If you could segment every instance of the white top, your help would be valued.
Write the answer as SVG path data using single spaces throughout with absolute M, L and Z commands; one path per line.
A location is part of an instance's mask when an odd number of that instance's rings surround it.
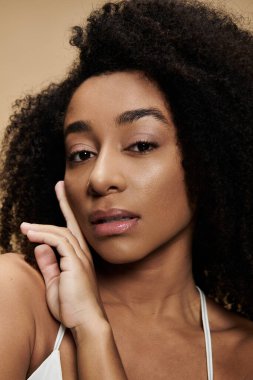
M 62 373 L 59 348 L 65 332 L 65 327 L 61 324 L 56 338 L 56 339 L 53 351 L 37 369 L 27 380 L 63 380 Z M 201 306 L 201 311 L 203 328 L 205 337 L 206 354 L 207 366 L 208 380 L 213 380 L 213 371 L 212 352 L 211 337 L 207 309 L 205 296 L 201 289 L 197 287 L 200 294 Z
M 27 380 L 62 380 L 62 373 L 59 348 L 65 332 L 65 327 L 61 324 L 57 335 L 53 351 L 52 352 L 42 363 L 36 370 Z

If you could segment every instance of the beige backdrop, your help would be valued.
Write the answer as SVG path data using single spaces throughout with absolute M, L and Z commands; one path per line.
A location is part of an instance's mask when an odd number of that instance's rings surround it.
M 75 49 L 69 46 L 68 42 L 71 26 L 82 23 L 91 10 L 105 1 L 99 0 L 0 0 L 0 32 L 1 54 L 0 86 L 1 90 L 0 113 L 0 133 L 5 129 L 11 110 L 11 105 L 15 99 L 22 96 L 26 93 L 35 92 L 50 82 L 60 80 L 73 60 Z M 215 2 L 247 16 L 253 20 L 253 0 L 215 0 Z

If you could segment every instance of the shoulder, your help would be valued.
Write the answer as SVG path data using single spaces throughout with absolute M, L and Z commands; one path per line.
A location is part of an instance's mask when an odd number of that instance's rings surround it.
M 30 269 L 28 264 L 26 264 L 22 256 L 17 254 L 8 253 L 0 256 L 0 307 L 1 311 L 0 316 L 0 354 L 1 358 L 0 369 L 0 373 L 4 375 L 4 378 L 25 378 L 29 366 L 33 348 L 35 336 L 33 305 L 32 300 L 36 293 L 32 285 L 37 276 L 33 273 L 34 269 Z M 38 278 L 35 282 L 40 280 Z
M 11 311 L 19 313 L 23 311 L 22 316 L 24 324 L 29 320 L 30 325 L 30 331 L 36 328 L 41 328 L 41 325 L 51 321 L 55 324 L 55 321 L 50 313 L 47 305 L 45 284 L 42 276 L 39 271 L 35 269 L 25 261 L 23 254 L 11 253 L 8 253 L 0 255 L 0 307 L 4 304 L 7 306 L 12 306 L 8 312 L 6 309 L 6 314 L 11 314 Z
M 54 337 L 57 330 L 57 323 L 52 317 L 47 306 L 44 282 L 40 273 L 25 262 L 23 254 L 7 253 L 0 256 L 0 354 L 1 358 L 0 365 L 0 373 L 5 375 L 4 378 L 24 379 L 32 366 L 36 368 L 36 364 L 50 352 Z M 52 338 L 48 335 L 52 332 Z M 45 335 L 45 330 L 49 333 Z
M 10 295 L 15 298 L 17 302 L 16 307 L 23 305 L 27 300 L 32 306 L 31 300 L 29 296 L 34 295 L 39 292 L 37 286 L 28 286 L 32 284 L 42 286 L 43 282 L 41 277 L 38 272 L 25 262 L 23 255 L 14 253 L 7 253 L 0 255 L 0 296 L 1 301 L 6 300 L 6 294 Z M 22 298 L 19 297 L 22 293 Z
M 24 259 L 23 255 L 15 253 L 8 253 L 0 255 L 0 296 L 1 318 L 1 323 L 4 315 L 8 320 L 13 319 L 13 323 L 17 323 L 22 321 L 22 326 L 29 324 L 29 335 L 31 335 L 32 327 L 36 318 L 36 313 L 40 310 L 37 310 L 43 299 L 45 300 L 45 286 L 42 277 L 39 272 L 29 265 Z M 19 318 L 15 319 L 15 318 L 13 318 L 19 314 Z
M 16 269 L 21 275 L 21 271 L 23 273 L 31 270 L 33 272 L 38 272 L 34 269 L 27 263 L 26 262 L 24 258 L 24 255 L 17 253 L 3 253 L 5 254 L 0 254 L 0 272 L 1 270 L 3 274 L 4 273 L 4 269 L 6 270 L 11 269 L 15 271 Z
M 242 378 L 245 380 L 249 380 L 253 378 L 253 322 L 239 315 L 234 315 L 235 323 L 231 330 L 231 339 L 233 350 L 231 357 L 233 361 L 234 372 L 239 369 L 240 378 Z
M 243 317 L 235 315 L 236 322 L 234 329 L 234 333 L 236 342 L 235 359 L 236 364 L 240 366 L 242 371 L 245 375 L 245 380 L 248 379 L 248 380 L 253 378 L 253 321 L 247 319 Z
M 23 255 L 14 253 L 8 253 L 0 255 L 0 301 L 6 300 L 7 295 L 16 300 L 15 307 L 22 307 L 22 305 L 26 304 L 26 307 L 30 305 L 32 308 L 34 304 L 31 300 L 42 294 L 44 291 L 44 287 L 42 278 L 38 271 L 33 268 L 27 263 L 25 261 Z
M 211 333 L 214 354 L 218 357 L 222 358 L 220 365 L 224 368 L 226 368 L 226 373 L 230 372 L 234 375 L 238 372 L 238 378 L 242 378 L 248 380 L 253 378 L 253 321 L 249 320 L 241 315 L 232 312 L 217 304 L 213 300 L 208 300 L 208 305 L 210 313 L 209 318 Z

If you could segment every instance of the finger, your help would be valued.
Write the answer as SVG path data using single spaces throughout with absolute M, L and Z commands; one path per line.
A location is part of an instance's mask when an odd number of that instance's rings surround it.
M 37 246 L 34 250 L 34 254 L 40 270 L 44 279 L 45 285 L 47 290 L 47 294 L 46 294 L 48 305 L 51 305 L 51 310 L 55 318 L 59 319 L 59 303 L 56 301 L 59 300 L 59 292 L 60 270 L 55 255 L 51 247 L 45 244 Z
M 88 251 L 88 247 L 85 241 L 82 233 L 78 224 L 71 208 L 68 202 L 66 194 L 64 185 L 64 181 L 58 181 L 55 187 L 56 194 L 59 202 L 59 204 L 62 212 L 65 218 L 67 225 L 69 229 L 77 239 L 79 243 L 81 248 Z
M 35 246 L 34 252 L 37 263 L 42 274 L 47 288 L 51 285 L 54 280 L 58 279 L 60 274 L 60 270 L 57 262 L 55 254 L 51 247 L 45 244 L 43 244 L 36 247 Z
M 22 233 L 26 235 L 29 230 L 31 230 L 41 232 L 47 232 L 67 238 L 72 245 L 73 245 L 75 249 L 80 249 L 80 246 L 76 238 L 68 228 L 64 227 L 60 227 L 52 225 L 48 225 L 31 223 L 23 222 L 20 227 L 22 232 Z
M 32 230 L 28 230 L 27 234 L 26 234 L 28 238 L 31 242 L 35 242 L 48 245 L 56 248 L 61 257 L 67 257 L 71 258 L 75 263 L 78 258 L 82 259 L 82 261 L 85 260 L 85 256 L 83 252 L 79 247 L 76 252 L 74 248 L 71 244 L 66 237 L 58 235 L 48 232 L 44 232 Z
M 32 224 L 24 222 L 23 222 L 20 227 L 23 234 L 27 235 L 28 231 L 35 231 L 39 232 L 52 233 L 58 236 L 68 240 L 70 243 L 74 248 L 81 260 L 83 260 L 85 256 L 88 260 L 89 260 L 91 265 L 93 266 L 93 261 L 89 252 L 89 251 L 88 247 L 85 251 L 81 249 L 81 248 L 77 239 L 68 228 L 64 227 L 60 227 L 52 225 Z

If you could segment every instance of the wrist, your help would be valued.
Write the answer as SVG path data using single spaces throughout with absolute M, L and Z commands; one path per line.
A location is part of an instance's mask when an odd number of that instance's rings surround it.
M 74 338 L 75 342 L 77 346 L 81 344 L 84 340 L 87 344 L 87 341 L 90 339 L 95 340 L 93 339 L 100 338 L 100 340 L 102 336 L 112 333 L 112 329 L 107 319 L 101 318 L 97 318 L 99 319 L 93 319 L 87 326 L 87 323 L 81 324 L 78 325 L 71 329 L 72 334 Z

